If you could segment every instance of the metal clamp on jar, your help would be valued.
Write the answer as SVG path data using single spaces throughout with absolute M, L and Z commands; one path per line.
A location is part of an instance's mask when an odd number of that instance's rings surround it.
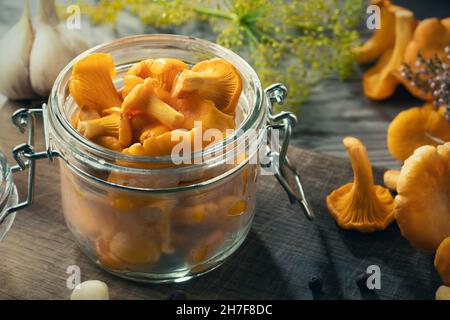
M 256 197 L 256 182 L 262 170 L 271 168 L 275 176 L 287 193 L 291 202 L 299 204 L 308 219 L 313 218 L 313 212 L 305 197 L 299 174 L 287 157 L 290 136 L 297 119 L 291 112 L 273 113 L 272 103 L 283 103 L 288 91 L 282 84 L 274 84 L 264 91 L 254 70 L 240 57 L 231 51 L 210 42 L 190 37 L 174 35 L 143 35 L 124 38 L 93 48 L 79 56 L 75 61 L 94 52 L 110 53 L 116 63 L 117 77 L 116 86 L 120 88 L 123 74 L 134 62 L 155 57 L 174 57 L 192 65 L 200 60 L 220 57 L 234 64 L 242 77 L 243 89 L 236 113 L 239 125 L 235 135 L 201 151 L 202 156 L 208 155 L 208 161 L 181 166 L 163 167 L 158 165 L 169 162 L 171 157 L 154 157 L 132 156 L 104 148 L 84 138 L 69 123 L 76 106 L 68 90 L 73 61 L 62 71 L 54 85 L 48 104 L 39 109 L 20 109 L 13 116 L 13 122 L 21 131 L 28 127 L 28 142 L 15 147 L 13 152 L 17 165 L 11 169 L 1 157 L 1 195 L 0 238 L 6 233 L 12 223 L 16 211 L 30 205 L 33 199 L 35 161 L 46 158 L 50 160 L 59 158 L 60 172 L 62 209 L 67 223 L 81 249 L 97 264 L 111 273 L 133 280 L 151 282 L 182 281 L 211 270 L 218 266 L 240 246 L 249 231 L 255 211 Z M 33 122 L 36 114 L 43 114 L 46 150 L 36 152 L 33 147 Z M 28 194 L 26 200 L 19 203 L 11 172 L 28 169 Z M 239 146 L 236 139 L 252 130 L 257 130 L 257 149 L 235 152 Z M 282 137 L 280 147 L 271 148 L 263 138 L 276 133 Z M 230 162 L 229 154 L 237 154 L 238 161 Z M 266 159 L 262 162 L 255 156 L 262 152 Z

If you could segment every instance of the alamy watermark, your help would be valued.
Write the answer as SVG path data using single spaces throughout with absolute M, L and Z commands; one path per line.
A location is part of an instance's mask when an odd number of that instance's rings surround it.
M 66 281 L 66 287 L 71 290 L 75 289 L 81 282 L 81 270 L 79 266 L 77 265 L 69 265 L 66 269 L 66 273 L 69 274 L 69 275 Z
M 366 285 L 369 290 L 376 290 L 374 289 L 380 290 L 381 288 L 381 270 L 379 266 L 377 265 L 371 265 L 367 267 L 366 272 L 368 276 L 366 281 Z
M 370 5 L 369 7 L 368 5 L 366 12 L 369 16 L 368 16 L 366 21 L 366 25 L 369 30 L 380 29 L 381 27 L 381 10 L 379 6 L 377 5 Z
M 80 30 L 81 28 L 81 8 L 77 5 L 70 5 L 66 8 L 66 12 L 69 16 L 66 20 L 66 25 L 69 30 Z

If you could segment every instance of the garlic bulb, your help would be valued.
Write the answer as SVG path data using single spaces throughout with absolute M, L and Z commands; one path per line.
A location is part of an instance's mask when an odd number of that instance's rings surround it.
M 0 40 L 0 68 L 1 72 L 0 79 L 0 93 L 11 99 L 28 99 L 34 97 L 35 95 L 32 89 L 29 77 L 29 61 L 33 40 L 33 33 L 29 11 L 28 0 L 26 0 L 24 6 L 22 17 Z
M 48 96 L 55 80 L 60 72 L 75 56 L 71 49 L 66 43 L 62 35 L 55 26 L 52 26 L 47 15 L 44 8 L 43 1 L 41 1 L 39 16 L 39 25 L 36 29 L 35 34 L 35 40 L 31 51 L 30 60 L 30 78 L 32 87 L 35 92 L 42 96 Z
M 97 280 L 90 280 L 83 282 L 76 286 L 71 295 L 69 300 L 109 300 L 109 291 L 108 287 L 104 282 Z

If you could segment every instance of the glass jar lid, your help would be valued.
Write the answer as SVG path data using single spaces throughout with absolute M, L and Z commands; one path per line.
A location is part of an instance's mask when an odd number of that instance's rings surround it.
M 15 213 L 12 213 L 7 216 L 7 210 L 18 203 L 18 197 L 17 190 L 12 178 L 12 171 L 10 166 L 8 165 L 6 157 L 1 151 L 0 153 L 0 241 L 3 239 L 11 227 L 15 217 Z

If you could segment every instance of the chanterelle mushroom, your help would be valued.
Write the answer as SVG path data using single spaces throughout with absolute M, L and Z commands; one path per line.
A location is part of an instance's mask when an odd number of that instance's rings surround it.
M 435 251 L 444 239 L 450 236 L 450 143 L 446 143 L 437 147 L 427 145 L 419 148 L 405 162 L 402 168 L 397 184 L 397 195 L 394 202 L 394 214 L 403 236 L 415 247 L 431 251 Z
M 349 155 L 351 161 L 354 174 L 354 181 L 345 185 L 334 191 L 327 197 L 327 205 L 330 212 L 337 222 L 339 226 L 345 229 L 356 229 L 363 232 L 370 232 L 384 229 L 393 221 L 393 198 L 388 189 L 374 184 L 372 170 L 365 147 L 360 140 L 352 137 L 347 137 L 342 141 Z
M 384 174 L 384 185 L 389 189 L 393 191 L 396 191 L 397 187 L 397 182 L 400 172 L 399 170 L 387 170 Z
M 399 81 L 392 73 L 400 68 L 406 48 L 412 37 L 414 26 L 414 17 L 412 12 L 405 9 L 395 11 L 395 45 L 393 49 L 385 51 L 375 66 L 368 70 L 363 76 L 363 87 L 364 93 L 369 99 L 380 100 L 385 99 L 391 96 L 394 92 L 399 82 Z
M 390 0 L 372 0 L 371 4 L 380 7 L 380 24 L 379 29 L 377 28 L 370 39 L 362 45 L 354 48 L 352 50 L 356 55 L 356 61 L 361 64 L 372 62 L 381 56 L 383 52 L 390 49 L 394 46 L 395 38 L 395 11 L 400 7 L 393 6 Z
M 450 237 L 447 237 L 446 239 L 442 241 L 437 250 L 434 262 L 435 267 L 445 285 L 450 286 Z
M 445 119 L 443 107 L 437 109 L 430 104 L 426 104 L 422 107 L 414 107 L 399 113 L 389 126 L 387 134 L 387 142 L 388 148 L 392 155 L 400 161 L 404 161 L 419 147 L 425 145 L 438 145 L 444 142 L 450 141 L 450 122 Z

